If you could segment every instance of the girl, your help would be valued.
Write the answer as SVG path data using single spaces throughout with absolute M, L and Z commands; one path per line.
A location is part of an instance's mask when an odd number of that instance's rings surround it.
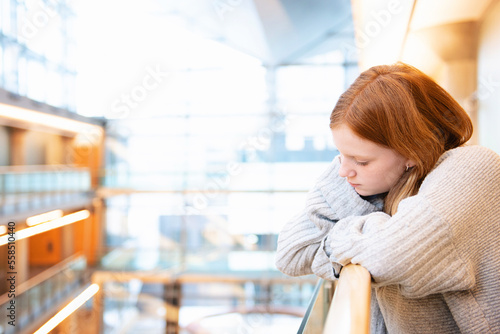
M 338 101 L 331 115 L 330 124 L 335 144 L 340 153 L 308 194 L 305 210 L 285 225 L 279 236 L 276 263 L 279 270 L 291 276 L 313 274 L 332 280 L 338 276 L 342 266 L 351 263 L 362 265 L 371 273 L 373 286 L 371 333 L 500 333 L 500 156 L 488 149 L 478 146 L 463 146 L 472 135 L 472 124 L 467 114 L 450 95 L 425 74 L 407 64 L 399 63 L 391 66 L 376 66 L 362 73 Z

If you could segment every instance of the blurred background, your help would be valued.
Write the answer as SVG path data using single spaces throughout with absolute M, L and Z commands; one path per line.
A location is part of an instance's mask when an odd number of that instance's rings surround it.
M 0 333 L 106 333 L 276 333 L 297 333 L 318 280 L 313 276 L 288 278 L 273 267 L 277 235 L 285 223 L 301 210 L 307 192 L 336 154 L 329 129 L 329 116 L 339 96 L 362 71 L 374 65 L 404 61 L 424 71 L 449 91 L 470 115 L 476 128 L 471 143 L 486 146 L 500 153 L 500 63 L 500 0 L 315 0 L 311 1 L 273 0 L 98 1 L 58 0 L 0 0 L 0 282 Z M 10 278 L 14 275 L 15 327 L 6 308 L 13 299 Z

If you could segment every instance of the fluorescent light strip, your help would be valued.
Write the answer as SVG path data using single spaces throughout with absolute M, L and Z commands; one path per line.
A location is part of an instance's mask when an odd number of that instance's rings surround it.
M 87 301 L 97 293 L 99 289 L 99 285 L 95 284 L 92 284 L 85 290 L 61 310 L 45 324 L 37 330 L 34 334 L 47 334 Z
M 83 210 L 58 218 L 48 222 L 23 229 L 15 232 L 15 241 L 22 239 L 51 230 L 57 228 L 74 223 L 75 222 L 86 219 L 90 216 L 90 212 L 87 210 Z M 0 246 L 8 243 L 9 234 L 0 237 Z
M 6 104 L 0 103 L 0 117 L 37 124 L 66 131 L 77 133 L 86 133 L 94 129 L 100 130 L 101 128 L 98 126 L 79 121 L 58 116 L 40 112 L 19 107 Z
M 55 219 L 60 218 L 64 215 L 62 210 L 55 210 L 49 212 L 34 216 L 27 218 L 26 223 L 28 226 L 32 226 L 47 222 Z

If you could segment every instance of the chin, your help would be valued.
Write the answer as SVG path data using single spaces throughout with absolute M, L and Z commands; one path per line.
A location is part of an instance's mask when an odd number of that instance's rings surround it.
M 380 195 L 385 194 L 387 194 L 388 191 L 366 191 L 355 189 L 355 190 L 359 195 L 364 197 Z
M 367 190 L 363 190 L 355 189 L 356 192 L 361 196 L 370 196 L 380 194 L 380 192 L 373 191 Z
M 364 196 L 368 196 L 372 195 L 372 193 L 361 190 L 355 189 L 355 190 L 359 195 Z

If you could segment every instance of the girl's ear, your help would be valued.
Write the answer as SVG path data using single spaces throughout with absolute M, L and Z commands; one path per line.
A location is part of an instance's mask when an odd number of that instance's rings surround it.
M 417 163 L 413 160 L 409 159 L 406 162 L 406 166 L 408 166 L 410 168 L 414 167 L 416 164 Z

